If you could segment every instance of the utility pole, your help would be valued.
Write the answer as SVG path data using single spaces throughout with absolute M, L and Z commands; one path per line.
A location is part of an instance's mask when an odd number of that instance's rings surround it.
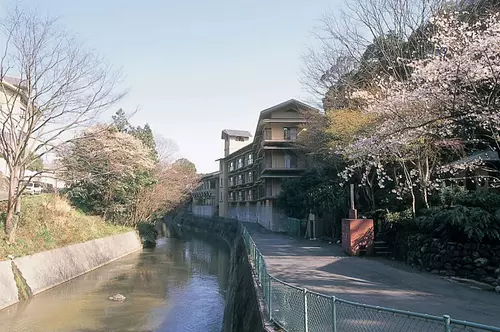
M 354 188 L 355 188 L 353 183 L 351 183 L 350 186 L 350 204 L 349 215 L 349 219 L 356 219 L 358 218 L 357 211 L 355 207 L 355 193 Z

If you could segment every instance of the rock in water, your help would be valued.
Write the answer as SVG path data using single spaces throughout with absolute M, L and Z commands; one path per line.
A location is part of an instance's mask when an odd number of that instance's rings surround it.
M 126 298 L 126 297 L 120 294 L 115 294 L 117 295 L 111 296 L 110 295 L 109 300 L 120 302 L 123 302 Z

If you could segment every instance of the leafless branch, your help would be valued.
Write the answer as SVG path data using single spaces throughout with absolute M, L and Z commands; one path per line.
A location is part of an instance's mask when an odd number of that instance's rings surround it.
M 9 202 L 11 207 L 19 203 L 15 192 L 20 192 L 18 184 L 32 154 L 39 156 L 51 153 L 57 146 L 72 139 L 77 131 L 87 127 L 104 111 L 122 98 L 126 92 L 116 92 L 122 76 L 101 58 L 61 27 L 57 19 L 49 17 L 41 17 L 36 12 L 26 11 L 16 7 L 0 22 L 0 30 L 6 37 L 1 59 L 0 82 L 0 132 L 0 151 L 7 163 L 10 175 Z M 7 213 L 6 231 L 11 225 L 12 213 L 11 209 Z

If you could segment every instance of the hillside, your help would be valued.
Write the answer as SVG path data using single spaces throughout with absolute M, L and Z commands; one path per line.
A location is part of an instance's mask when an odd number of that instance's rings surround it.
M 8 245 L 4 240 L 0 240 L 0 260 L 7 259 L 7 255 L 13 255 L 17 257 L 51 249 L 65 246 L 132 230 L 123 226 L 113 225 L 105 221 L 99 217 L 86 215 L 81 212 L 76 210 L 69 204 L 67 200 L 54 194 L 44 194 L 37 196 L 29 196 L 23 197 L 21 213 L 21 218 L 17 232 L 16 241 L 14 245 Z M 2 202 L 1 210 L 2 216 L 0 223 L 3 230 L 3 221 L 5 214 L 5 202 Z

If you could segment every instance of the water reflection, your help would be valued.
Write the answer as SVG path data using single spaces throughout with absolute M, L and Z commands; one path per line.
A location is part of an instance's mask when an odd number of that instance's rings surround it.
M 182 240 L 174 239 L 162 239 L 154 250 L 142 251 L 128 256 L 36 296 L 28 301 L 21 302 L 0 312 L 0 331 L 66 331 L 179 331 L 220 331 L 222 326 L 225 292 L 229 267 L 229 254 L 226 248 L 219 244 L 195 238 Z M 128 298 L 122 303 L 109 301 L 107 297 L 117 293 L 124 294 Z

